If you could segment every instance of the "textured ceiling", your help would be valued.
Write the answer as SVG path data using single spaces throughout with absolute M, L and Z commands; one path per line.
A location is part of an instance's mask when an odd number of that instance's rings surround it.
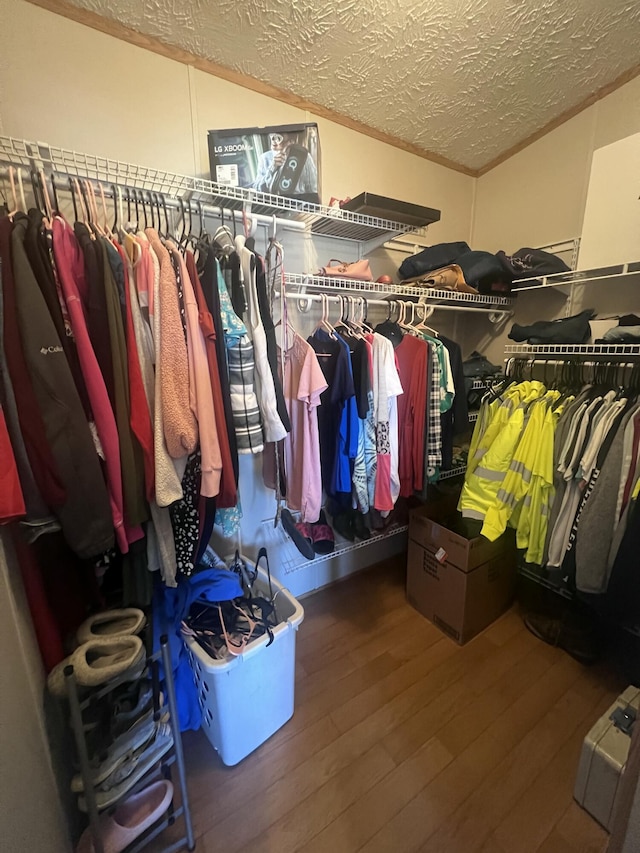
M 634 0 L 454 0 L 203 0 L 72 0 L 73 4 L 212 61 L 244 73 L 472 169 L 479 169 L 637 64 L 640 39 L 640 2 Z

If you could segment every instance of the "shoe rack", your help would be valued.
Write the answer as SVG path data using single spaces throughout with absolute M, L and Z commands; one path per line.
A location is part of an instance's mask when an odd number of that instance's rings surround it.
M 87 727 L 85 717 L 89 708 L 94 708 L 128 679 L 126 673 L 97 690 L 92 691 L 89 697 L 81 700 L 73 666 L 67 666 L 64 671 L 70 714 L 70 721 L 75 740 L 86 805 L 95 853 L 108 853 L 100 826 L 100 814 L 114 808 L 128 797 L 141 791 L 153 782 L 164 778 L 172 782 L 181 802 L 176 806 L 172 800 L 164 815 L 137 838 L 126 849 L 126 853 L 139 853 L 179 819 L 184 823 L 184 833 L 178 840 L 170 842 L 167 846 L 153 848 L 158 853 L 174 853 L 186 849 L 190 851 L 196 849 L 187 790 L 185 767 L 168 636 L 164 635 L 160 638 L 160 649 L 153 654 L 148 655 L 146 673 L 152 680 L 154 721 L 158 721 L 168 711 L 173 743 L 169 750 L 151 766 L 147 770 L 141 778 L 107 807 L 100 809 L 97 803 L 86 735 Z M 160 704 L 160 665 L 162 669 L 166 704 L 163 708 Z

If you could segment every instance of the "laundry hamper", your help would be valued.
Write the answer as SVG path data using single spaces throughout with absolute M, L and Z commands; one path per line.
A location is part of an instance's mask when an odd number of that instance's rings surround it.
M 234 766 L 264 742 L 291 718 L 294 710 L 296 633 L 304 617 L 303 607 L 282 585 L 272 578 L 276 612 L 279 622 L 273 630 L 274 641 L 268 646 L 269 638 L 266 634 L 249 643 L 242 654 L 229 660 L 216 660 L 209 656 L 193 637 L 184 637 L 203 715 L 202 726 L 208 738 L 225 765 Z M 268 574 L 259 567 L 254 593 L 269 598 Z

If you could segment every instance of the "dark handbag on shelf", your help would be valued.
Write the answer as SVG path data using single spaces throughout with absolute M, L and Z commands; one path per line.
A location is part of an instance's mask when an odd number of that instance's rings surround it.
M 330 259 L 329 264 L 321 269 L 319 273 L 320 276 L 368 281 L 373 281 L 373 278 L 368 259 L 363 259 L 353 262 L 346 262 L 335 259 Z
M 405 259 L 399 267 L 400 277 L 404 280 L 413 278 L 445 267 L 458 262 L 458 258 L 466 253 L 470 252 L 470 248 L 466 242 L 454 242 L 437 244 L 426 248 L 422 251 Z

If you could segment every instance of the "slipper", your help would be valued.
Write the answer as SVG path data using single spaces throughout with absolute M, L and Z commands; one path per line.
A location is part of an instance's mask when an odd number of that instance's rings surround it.
M 299 530 L 297 525 L 293 517 L 288 509 L 283 509 L 280 516 L 283 527 L 301 554 L 309 560 L 313 560 L 315 556 L 312 542 L 309 536 Z
M 335 549 L 335 537 L 332 529 L 328 524 L 324 510 L 321 510 L 318 522 L 309 524 L 310 532 L 314 550 L 316 554 L 324 555 L 332 553 Z
M 75 678 L 79 687 L 96 687 L 124 674 L 130 669 L 132 679 L 141 675 L 146 663 L 145 647 L 137 636 L 126 635 L 121 637 L 94 639 L 81 645 L 68 657 L 56 666 L 49 674 L 47 682 L 50 693 L 57 697 L 66 697 L 66 687 L 64 671 L 68 665 L 73 665 Z
M 149 710 L 126 732 L 117 738 L 108 749 L 106 753 L 102 753 L 99 757 L 94 757 L 91 762 L 92 778 L 92 783 L 94 787 L 98 786 L 103 782 L 125 761 L 138 749 L 148 744 L 155 732 L 154 711 Z M 84 782 L 81 774 L 76 774 L 71 781 L 71 792 L 80 793 L 84 790 Z
M 104 853 L 121 853 L 161 817 L 168 809 L 173 797 L 173 784 L 167 780 L 162 780 L 147 787 L 123 801 L 116 809 L 112 815 L 102 815 L 99 819 L 99 833 L 102 840 Z M 90 827 L 88 827 L 82 835 L 77 848 L 77 853 L 96 853 Z
M 143 612 L 136 608 L 126 608 L 100 612 L 91 616 L 78 628 L 76 636 L 78 644 L 84 643 L 96 638 L 106 637 L 111 638 L 124 635 L 136 635 L 140 633 L 146 624 L 146 618 Z
M 101 811 L 113 805 L 125 794 L 134 787 L 137 783 L 173 746 L 173 738 L 170 725 L 162 723 L 157 726 L 156 735 L 152 742 L 123 764 L 95 790 L 96 807 Z M 81 811 L 86 812 L 87 807 L 85 796 L 78 796 L 78 806 Z

